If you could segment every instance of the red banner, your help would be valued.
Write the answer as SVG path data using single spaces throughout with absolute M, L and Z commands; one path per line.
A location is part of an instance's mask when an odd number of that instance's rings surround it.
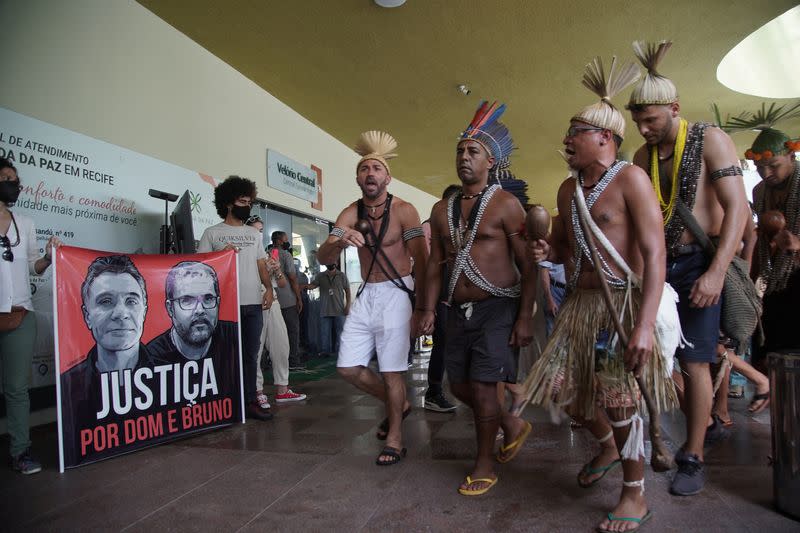
M 59 434 L 62 470 L 129 452 L 201 431 L 243 421 L 236 256 L 233 251 L 188 255 L 121 255 L 64 246 L 57 249 L 54 273 L 56 358 L 60 374 L 58 390 Z

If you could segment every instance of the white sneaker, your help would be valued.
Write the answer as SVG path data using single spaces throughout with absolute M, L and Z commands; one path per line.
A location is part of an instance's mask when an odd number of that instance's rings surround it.
M 269 403 L 267 395 L 262 392 L 261 392 L 257 394 L 256 400 L 259 405 L 262 409 L 270 409 L 271 407 L 270 403 Z

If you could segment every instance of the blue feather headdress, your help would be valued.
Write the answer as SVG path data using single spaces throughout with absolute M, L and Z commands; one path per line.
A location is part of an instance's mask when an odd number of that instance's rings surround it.
M 506 108 L 505 104 L 499 105 L 496 101 L 490 105 L 486 101 L 482 101 L 477 110 L 472 120 L 461 135 L 461 140 L 473 140 L 481 144 L 496 161 L 492 169 L 493 174 L 510 166 L 509 157 L 515 147 L 508 128 L 498 120 Z

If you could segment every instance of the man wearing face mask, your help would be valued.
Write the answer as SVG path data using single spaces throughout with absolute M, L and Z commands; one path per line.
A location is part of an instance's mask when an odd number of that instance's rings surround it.
M 302 309 L 302 303 L 296 271 L 291 252 L 291 246 L 287 233 L 282 231 L 274 231 L 271 236 L 273 249 L 279 249 L 279 263 L 289 283 L 288 287 L 277 287 L 277 294 L 289 338 L 290 352 L 289 359 L 290 369 L 294 370 L 304 368 L 299 356 L 300 316 Z
M 344 273 L 338 270 L 336 263 L 326 265 L 327 271 L 318 274 L 308 287 L 312 289 L 320 288 L 320 350 L 323 355 L 332 355 L 338 353 L 340 336 L 344 325 L 345 318 L 349 313 L 351 302 L 351 295 L 347 278 Z
M 205 230 L 196 249 L 201 253 L 234 248 L 238 253 L 238 272 L 243 376 L 246 411 L 248 417 L 263 420 L 272 419 L 272 413 L 259 405 L 256 398 L 256 371 L 260 347 L 259 343 L 262 326 L 262 310 L 268 306 L 272 288 L 269 271 L 279 271 L 275 262 L 268 259 L 262 245 L 261 234 L 254 228 L 245 224 L 250 215 L 251 204 L 257 193 L 254 181 L 232 175 L 215 188 L 214 203 L 222 222 Z M 266 290 L 262 297 L 261 284 Z
M 38 257 L 38 248 L 33 221 L 25 216 L 12 213 L 10 209 L 16 202 L 22 189 L 14 165 L 6 159 L 0 157 L 0 240 L 2 255 L 0 262 L 0 362 L 7 413 L 7 424 L 10 441 L 11 464 L 13 469 L 24 474 L 33 474 L 41 471 L 41 466 L 30 454 L 29 421 L 29 397 L 28 393 L 31 364 L 36 333 L 36 324 L 31 297 L 29 275 L 40 275 L 50 266 L 53 248 L 62 244 L 53 236 L 47 243 L 44 257 Z

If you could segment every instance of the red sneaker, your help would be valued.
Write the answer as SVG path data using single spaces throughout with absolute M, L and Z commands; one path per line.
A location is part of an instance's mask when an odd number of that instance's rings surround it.
M 287 389 L 286 393 L 280 394 L 276 394 L 275 399 L 276 403 L 281 403 L 299 401 L 305 400 L 308 397 L 304 394 L 296 393 L 291 390 L 292 389 Z

